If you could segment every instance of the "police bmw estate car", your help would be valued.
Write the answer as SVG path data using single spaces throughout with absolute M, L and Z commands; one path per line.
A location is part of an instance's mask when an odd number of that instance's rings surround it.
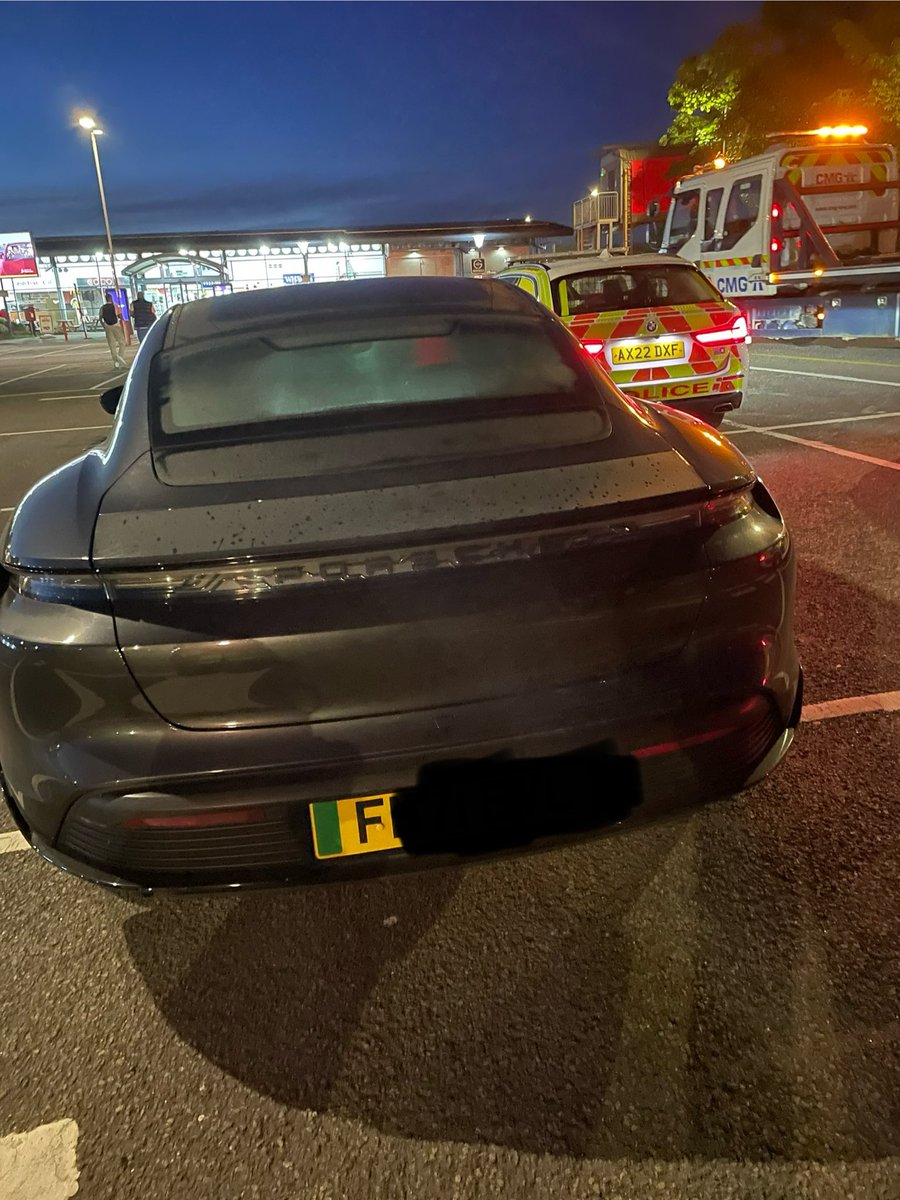
M 744 395 L 749 337 L 746 319 L 692 263 L 669 256 L 651 255 L 620 256 L 563 254 L 515 261 L 495 276 L 521 288 L 558 314 L 618 386 L 637 399 L 664 403 L 696 415 L 714 425 L 720 424 L 726 413 L 740 407 Z

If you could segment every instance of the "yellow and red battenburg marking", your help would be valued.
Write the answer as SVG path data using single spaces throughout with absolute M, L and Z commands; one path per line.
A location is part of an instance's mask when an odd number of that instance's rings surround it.
M 885 148 L 861 148 L 859 149 L 824 149 L 813 151 L 794 151 L 784 154 L 781 159 L 781 164 L 786 170 L 785 174 L 789 182 L 795 185 L 801 182 L 803 168 L 812 167 L 826 167 L 862 165 L 871 165 L 873 179 L 886 178 L 886 165 L 892 161 L 892 152 Z
M 753 260 L 752 256 L 746 257 L 717 259 L 702 259 L 704 267 L 721 267 L 730 266 L 753 265 Z
M 598 341 L 605 345 L 621 340 L 655 340 L 669 335 L 682 336 L 729 326 L 737 315 L 733 306 L 713 300 L 690 305 L 664 306 L 595 314 L 573 315 L 566 323 L 581 341 Z M 630 388 L 638 384 L 657 384 L 638 393 L 649 399 L 664 399 L 673 389 L 658 385 L 677 384 L 711 375 L 727 377 L 720 380 L 708 380 L 709 386 L 698 391 L 691 388 L 691 395 L 740 390 L 742 385 L 743 365 L 736 344 L 704 345 L 687 335 L 686 340 L 687 359 L 676 362 L 659 361 L 651 365 L 611 366 L 607 360 L 604 364 L 616 385 Z

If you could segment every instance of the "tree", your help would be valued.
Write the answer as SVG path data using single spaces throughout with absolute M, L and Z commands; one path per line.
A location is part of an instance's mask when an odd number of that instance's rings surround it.
M 893 6 L 885 5 L 863 22 L 856 19 L 839 21 L 835 27 L 835 35 L 849 59 L 864 75 L 868 74 L 868 85 L 863 102 L 866 110 L 873 113 L 882 127 L 882 135 L 893 140 L 900 136 L 900 17 Z M 833 98 L 846 101 L 848 97 L 838 92 Z
M 741 157 L 764 148 L 768 133 L 846 122 L 869 124 L 875 135 L 890 140 L 900 135 L 900 5 L 861 2 L 850 7 L 843 3 L 822 2 L 815 5 L 786 0 L 763 3 L 757 20 L 726 29 L 706 51 L 683 62 L 668 93 L 674 118 L 662 141 L 686 143 L 699 152 L 706 148 L 723 149 L 728 158 Z
M 697 149 L 718 145 L 727 126 L 729 112 L 733 108 L 740 86 L 740 74 L 738 70 L 729 68 L 715 52 L 708 52 L 688 59 L 681 65 L 668 95 L 669 104 L 676 114 L 667 132 L 661 140 L 663 144 L 687 144 Z

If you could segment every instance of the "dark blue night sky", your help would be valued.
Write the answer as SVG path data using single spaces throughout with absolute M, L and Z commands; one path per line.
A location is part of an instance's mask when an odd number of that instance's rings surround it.
M 571 202 L 584 193 L 595 169 L 595 151 L 604 142 L 654 139 L 668 124 L 667 90 L 679 61 L 709 44 L 721 28 L 750 16 L 754 3 L 307 3 L 196 3 L 3 4 L 4 171 L 0 183 L 0 228 L 49 235 L 100 231 L 95 183 L 86 140 L 68 125 L 79 104 L 96 112 L 107 132 L 101 142 L 112 224 L 121 231 L 267 228 L 519 217 L 525 213 L 568 222 Z

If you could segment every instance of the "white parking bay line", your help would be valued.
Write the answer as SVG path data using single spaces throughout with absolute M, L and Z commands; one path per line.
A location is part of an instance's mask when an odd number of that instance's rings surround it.
M 111 428 L 110 423 L 105 425 L 85 426 L 44 429 L 36 429 L 20 431 L 0 431 L 0 437 L 34 436 L 50 434 L 77 432 L 86 432 Z
M 806 705 L 803 710 L 802 718 L 804 723 L 839 717 L 879 711 L 888 712 L 900 711 L 900 690 L 859 696 L 850 697 Z
M 73 394 L 71 395 L 38 397 L 37 403 L 48 403 L 56 401 L 70 401 L 74 400 L 87 401 L 92 401 L 96 403 L 96 397 L 91 393 L 86 394 Z
M 67 364 L 60 364 L 18 376 L 11 379 L 0 381 L 0 387 L 4 387 L 11 383 L 51 372 L 51 371 L 59 369 Z
M 29 845 L 25 838 L 17 831 L 0 833 L 0 854 L 16 852 L 29 849 Z
M 854 377 L 838 374 L 831 374 L 756 366 L 751 365 L 751 371 L 755 371 L 797 376 L 820 380 L 822 379 L 866 384 L 896 388 L 900 388 L 900 381 L 879 380 Z
M 765 426 L 750 426 L 745 424 L 733 431 L 725 431 L 728 437 L 750 432 L 765 433 L 778 430 L 811 427 L 822 425 L 847 424 L 864 421 L 879 420 L 889 418 L 900 419 L 900 411 L 869 414 L 863 414 L 851 417 L 845 417 L 829 418 Z
M 119 372 L 117 375 L 93 385 L 92 390 L 98 390 L 108 385 L 113 384 L 127 374 L 127 370 Z
M 40 1126 L 28 1132 L 9 1135 L 0 1139 L 0 1196 L 5 1200 L 67 1200 L 78 1192 L 77 1141 L 79 1128 L 74 1120 L 65 1119 Z
M 742 425 L 733 432 L 754 432 L 764 436 L 819 450 L 839 456 L 867 463 L 871 465 L 900 471 L 900 463 L 863 454 L 820 442 L 802 438 L 770 428 L 764 428 L 760 429 L 749 426 Z M 731 435 L 726 432 L 726 437 Z
M 825 363 L 838 363 L 854 365 L 861 365 L 867 367 L 881 367 L 893 369 L 900 369 L 900 358 L 893 362 L 889 362 L 855 359 L 833 356 L 825 356 L 798 354 L 793 352 L 785 353 L 780 353 L 763 350 L 765 360 L 774 359 L 782 359 L 792 361 L 804 360 Z

